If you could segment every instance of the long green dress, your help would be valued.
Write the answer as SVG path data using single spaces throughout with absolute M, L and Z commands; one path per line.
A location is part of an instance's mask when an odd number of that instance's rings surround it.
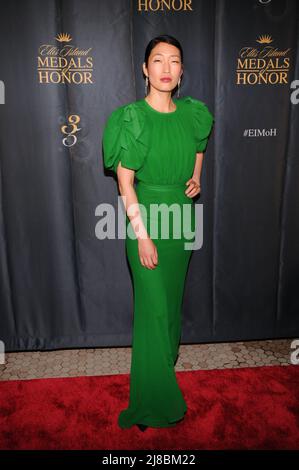
M 138 240 L 127 233 L 126 242 L 126 251 L 133 278 L 134 296 L 133 337 L 130 382 L 130 393 L 128 407 L 120 412 L 117 422 L 121 428 L 128 428 L 138 423 L 153 427 L 164 427 L 173 426 L 184 417 L 187 407 L 184 397 L 177 383 L 174 366 L 177 357 L 181 333 L 181 310 L 185 279 L 192 249 L 186 249 L 186 242 L 194 242 L 195 219 L 194 200 L 185 194 L 187 180 L 192 177 L 197 153 L 205 151 L 214 120 L 213 116 L 203 101 L 187 96 L 173 101 L 176 105 L 175 111 L 165 113 L 157 111 L 143 99 L 119 107 L 111 113 L 106 123 L 103 136 L 104 166 L 116 171 L 119 161 L 123 167 L 135 170 L 137 184 L 135 188 L 139 204 L 143 204 L 147 211 L 141 213 L 146 228 L 157 248 L 158 256 L 158 266 L 153 269 L 148 269 L 141 264 L 138 254 Z M 173 203 L 181 208 L 185 205 L 191 215 L 190 219 L 181 217 L 181 221 L 169 212 L 169 236 L 162 235 L 162 212 L 151 212 L 151 204 L 165 204 L 168 209 Z M 126 215 L 126 225 L 129 230 L 130 222 Z M 158 232 L 149 232 L 150 228 L 155 227 Z M 182 222 L 188 219 L 191 223 Z M 131 226 L 131 234 L 135 234 Z

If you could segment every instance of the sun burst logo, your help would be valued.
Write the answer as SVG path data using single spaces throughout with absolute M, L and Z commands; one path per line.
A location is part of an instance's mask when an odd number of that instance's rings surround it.
M 65 33 L 60 33 L 60 35 L 59 33 L 55 39 L 59 42 L 70 42 L 72 39 L 70 35 Z
M 262 44 L 266 43 L 264 44 L 269 44 L 273 42 L 273 40 L 270 35 L 263 35 L 258 37 L 260 38 L 256 40 L 258 43 Z

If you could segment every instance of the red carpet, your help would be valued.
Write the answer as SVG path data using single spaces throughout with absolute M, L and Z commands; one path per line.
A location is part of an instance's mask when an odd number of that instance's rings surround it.
M 118 427 L 117 420 L 119 411 L 127 405 L 129 389 L 129 378 L 128 374 L 91 377 L 38 379 L 0 382 L 0 449 L 7 449 L 155 449 L 176 450 L 199 449 L 299 449 L 299 366 L 290 365 L 286 366 L 270 366 L 233 369 L 177 372 L 177 379 L 187 402 L 188 410 L 184 420 L 175 427 L 162 429 L 148 428 L 145 433 L 140 432 L 136 426 L 123 430 Z

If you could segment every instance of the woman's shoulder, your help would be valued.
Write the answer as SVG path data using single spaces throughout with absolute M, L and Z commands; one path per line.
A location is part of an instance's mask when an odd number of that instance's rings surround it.
M 190 111 L 194 117 L 195 120 L 200 122 L 204 121 L 208 121 L 209 123 L 214 122 L 214 117 L 212 113 L 207 104 L 203 101 L 188 95 L 179 99 L 179 100 L 183 105 L 184 108 Z
M 109 115 L 105 125 L 103 135 L 104 157 L 104 163 L 107 168 L 113 168 L 115 172 L 120 158 L 122 161 L 122 166 L 132 169 L 138 170 L 143 164 L 145 160 L 148 147 L 148 128 L 145 124 L 142 112 L 139 112 L 139 106 L 137 101 L 116 107 Z
M 108 117 L 108 120 L 116 120 L 121 119 L 127 114 L 130 112 L 138 111 L 139 109 L 142 110 L 141 105 L 140 107 L 139 103 L 140 100 L 136 101 L 130 102 L 129 103 L 121 105 L 117 107 L 112 110 Z
M 140 129 L 145 127 L 145 122 L 144 111 L 138 100 L 117 107 L 111 112 L 106 121 L 105 130 L 108 129 L 112 130 L 116 128 L 123 128 L 131 129 L 131 132 L 138 136 L 142 130 Z
M 192 108 L 198 110 L 209 110 L 208 106 L 207 105 L 204 101 L 200 100 L 189 95 L 178 99 L 178 101 L 188 106 L 189 106 L 190 110 Z
M 180 99 L 182 106 L 188 114 L 190 113 L 192 120 L 194 130 L 194 134 L 196 143 L 196 151 L 199 152 L 205 151 L 210 133 L 214 122 L 214 117 L 210 110 L 205 102 L 196 98 L 189 96 L 187 96 Z

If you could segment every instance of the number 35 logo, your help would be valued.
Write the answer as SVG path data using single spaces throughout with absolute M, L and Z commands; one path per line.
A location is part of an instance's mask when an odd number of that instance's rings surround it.
M 77 115 L 70 115 L 68 118 L 68 124 L 64 125 L 61 126 L 61 129 L 62 133 L 66 135 L 66 137 L 64 137 L 62 141 L 64 146 L 70 147 L 74 145 L 77 141 L 77 137 L 75 134 L 82 129 L 77 126 L 77 125 L 80 121 L 80 117 Z

